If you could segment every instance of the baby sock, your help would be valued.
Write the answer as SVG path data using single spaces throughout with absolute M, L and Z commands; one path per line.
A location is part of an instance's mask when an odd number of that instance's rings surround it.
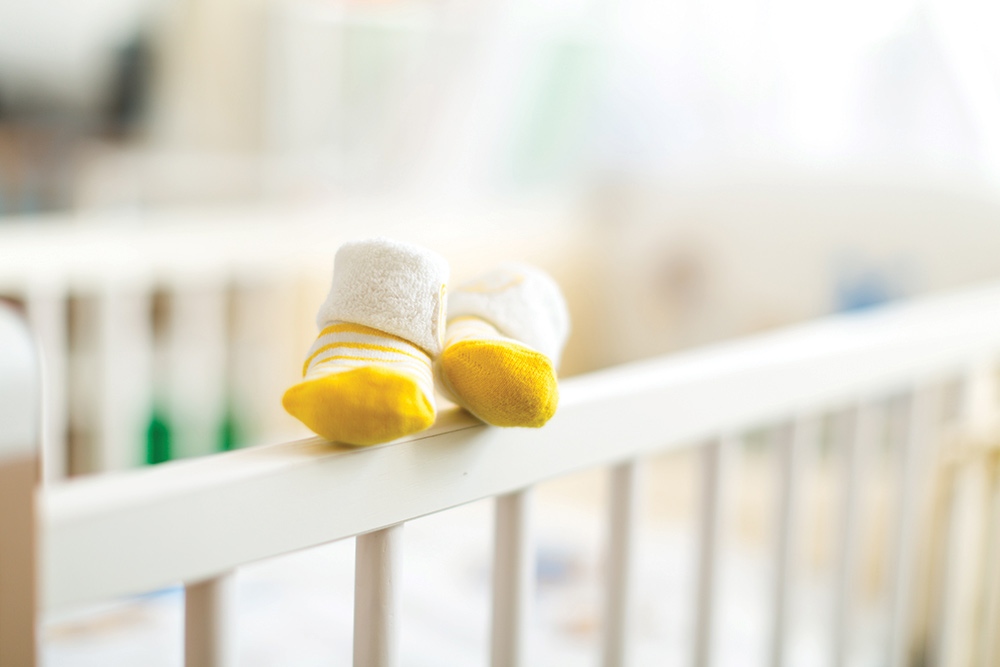
M 496 426 L 541 427 L 552 417 L 558 404 L 557 367 L 569 330 L 568 310 L 558 285 L 544 272 L 526 265 L 508 264 L 460 287 L 449 295 L 449 317 L 444 346 L 437 368 L 439 379 L 445 394 L 483 421 Z
M 448 275 L 448 264 L 438 254 L 415 246 L 381 238 L 345 244 L 336 254 L 332 288 L 316 319 L 321 332 L 307 355 L 303 370 L 304 380 L 287 390 L 282 401 L 286 410 L 319 435 L 330 440 L 359 445 L 371 445 L 399 438 L 428 428 L 435 419 L 431 358 L 440 353 L 444 324 L 445 285 Z

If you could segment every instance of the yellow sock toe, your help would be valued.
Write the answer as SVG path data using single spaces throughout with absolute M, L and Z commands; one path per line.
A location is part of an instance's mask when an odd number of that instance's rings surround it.
M 424 430 L 433 423 L 435 416 L 431 362 L 429 355 L 404 339 L 371 328 L 349 323 L 334 323 L 322 330 L 311 348 L 303 368 L 304 379 L 286 391 L 283 400 L 285 409 L 318 435 L 330 440 L 357 445 L 370 445 L 392 440 Z
M 286 410 L 319 435 L 330 440 L 357 445 L 370 445 L 395 439 L 421 431 L 429 427 L 434 421 L 434 409 L 424 392 L 410 375 L 377 366 L 368 366 L 306 380 L 288 389 L 282 400 Z
M 440 358 L 441 375 L 447 387 L 463 406 L 482 420 L 495 426 L 514 427 L 541 427 L 553 416 L 558 404 L 558 389 L 555 371 L 548 357 L 523 345 L 507 340 L 485 339 L 466 339 L 446 347 Z

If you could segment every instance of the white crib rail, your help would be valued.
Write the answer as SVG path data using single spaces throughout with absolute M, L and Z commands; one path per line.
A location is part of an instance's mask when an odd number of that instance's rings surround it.
M 794 423 L 783 464 L 785 509 L 795 504 L 797 455 L 814 440 L 817 417 L 859 405 L 853 447 L 867 448 L 880 403 L 889 396 L 908 396 L 909 420 L 900 464 L 902 509 L 890 567 L 894 577 L 890 644 L 885 649 L 894 666 L 908 663 L 909 591 L 913 584 L 915 539 L 929 437 L 936 415 L 932 389 L 963 374 L 971 363 L 992 365 L 1000 352 L 1000 287 L 992 286 L 826 321 L 685 354 L 620 367 L 564 381 L 559 413 L 543 430 L 492 429 L 459 412 L 444 413 L 430 431 L 408 439 L 366 449 L 350 449 L 314 439 L 243 450 L 52 486 L 42 495 L 42 577 L 45 608 L 53 609 L 190 581 L 188 657 L 191 664 L 229 664 L 223 584 L 241 564 L 360 534 L 356 597 L 356 665 L 397 665 L 396 563 L 401 556 L 399 534 L 406 521 L 482 498 L 498 497 L 492 654 L 494 665 L 531 665 L 527 636 L 531 584 L 530 487 L 544 479 L 595 466 L 616 465 L 613 501 L 605 665 L 626 664 L 629 570 L 634 532 L 636 465 L 648 453 L 706 440 L 701 565 L 693 661 L 698 666 L 712 665 L 716 561 L 726 500 L 726 455 L 749 427 Z M 785 664 L 785 606 L 795 584 L 789 564 L 797 530 L 793 512 L 781 512 L 771 664 Z M 852 584 L 852 533 L 858 530 L 848 498 L 838 579 L 845 589 Z M 838 642 L 849 637 L 849 600 L 839 599 L 835 616 Z M 857 488 L 857 451 L 851 454 L 846 489 Z

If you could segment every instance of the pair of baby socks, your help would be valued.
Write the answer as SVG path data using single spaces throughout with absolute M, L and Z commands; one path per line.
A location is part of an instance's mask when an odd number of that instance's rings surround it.
M 303 368 L 303 380 L 286 391 L 282 402 L 286 410 L 323 438 L 358 445 L 377 444 L 422 431 L 435 421 L 434 389 L 436 385 L 442 393 L 486 423 L 498 426 L 540 427 L 554 414 L 558 401 L 556 370 L 569 330 L 568 312 L 559 287 L 548 275 L 532 266 L 505 264 L 447 294 L 448 263 L 435 252 L 382 238 L 345 244 L 336 254 L 332 287 L 316 318 L 320 333 L 309 352 Z

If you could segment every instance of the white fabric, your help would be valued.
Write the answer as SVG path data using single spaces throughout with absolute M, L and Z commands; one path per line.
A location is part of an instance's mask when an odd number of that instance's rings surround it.
M 565 300 L 558 285 L 548 274 L 532 266 L 511 263 L 502 265 L 479 278 L 462 285 L 449 294 L 448 317 L 475 316 L 490 322 L 504 335 L 525 344 L 546 355 L 557 367 L 570 330 L 570 319 Z
M 336 253 L 331 291 L 316 315 L 320 330 L 337 321 L 364 325 L 408 340 L 433 356 L 440 354 L 444 330 L 445 287 L 449 274 L 449 265 L 441 256 L 424 248 L 383 238 L 378 238 L 344 244 Z

